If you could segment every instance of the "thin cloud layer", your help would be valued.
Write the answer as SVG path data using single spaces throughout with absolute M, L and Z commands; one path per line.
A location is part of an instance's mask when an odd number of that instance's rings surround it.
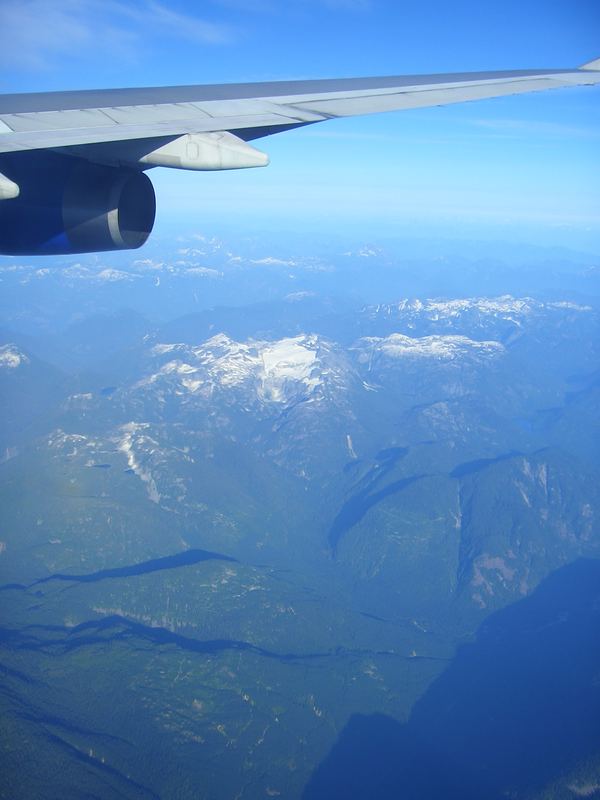
M 373 6 L 373 0 L 289 0 L 284 4 L 277 0 L 212 0 L 218 5 L 226 8 L 249 13 L 288 15 L 294 12 L 316 12 L 326 9 L 343 12 L 362 12 L 371 10 Z
M 573 138 L 571 137 L 597 139 L 600 135 L 598 130 L 592 126 L 574 125 L 558 122 L 540 120 L 510 119 L 497 118 L 499 119 L 477 119 L 471 121 L 474 126 L 488 129 L 497 134 L 515 137 L 524 136 L 529 137 L 533 135 L 546 137 Z
M 128 60 L 135 56 L 157 37 L 203 45 L 226 44 L 232 40 L 232 31 L 228 26 L 176 11 L 154 0 L 142 0 L 134 3 L 117 0 L 1 0 L 0 5 L 0 64 L 5 67 L 36 70 L 52 67 L 57 61 L 81 56 L 87 52 L 93 55 Z

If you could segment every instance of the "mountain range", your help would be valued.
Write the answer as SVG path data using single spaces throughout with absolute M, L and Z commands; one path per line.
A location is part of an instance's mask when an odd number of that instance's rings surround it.
M 170 300 L 162 278 L 187 269 L 214 270 L 185 275 L 194 290 L 239 266 L 232 251 L 189 268 L 201 256 L 188 247 L 172 268 L 140 262 L 133 272 L 104 265 L 92 280 L 83 269 L 29 278 L 27 315 L 17 303 L 3 318 L 0 383 L 3 398 L 0 561 L 3 614 L 0 670 L 3 675 L 5 797 L 74 797 L 238 798 L 348 796 L 339 775 L 350 763 L 339 756 L 363 729 L 406 749 L 406 735 L 427 736 L 438 700 L 446 745 L 454 726 L 475 743 L 479 726 L 493 736 L 474 711 L 470 722 L 452 712 L 445 685 L 462 698 L 474 680 L 484 707 L 496 689 L 486 660 L 480 678 L 473 665 L 496 635 L 525 650 L 523 629 L 538 596 L 561 597 L 531 632 L 553 654 L 542 627 L 568 623 L 573 596 L 560 571 L 599 559 L 600 478 L 598 349 L 600 316 L 594 296 L 459 295 L 404 297 L 385 289 L 383 302 L 355 302 L 307 288 L 259 302 L 192 311 L 180 294 L 175 304 L 183 315 L 165 319 L 150 316 L 144 298 L 131 310 L 116 309 L 94 286 L 143 283 L 146 271 Z M 441 785 L 406 771 L 406 797 L 476 797 L 472 786 L 487 785 L 490 797 L 541 798 L 579 796 L 568 788 L 600 785 L 600 760 L 592 721 L 587 743 L 554 770 L 492 772 L 483 779 L 480 764 L 460 762 L 463 778 L 440 766 Z M 38 280 L 59 283 L 74 282 L 65 300 L 83 310 L 59 327 L 57 304 L 32 322 Z M 296 269 L 300 259 L 249 254 L 245 269 Z M 392 270 L 381 250 L 366 248 L 351 257 Z M 590 569 L 584 613 L 598 616 Z M 595 699 L 594 669 L 585 666 L 582 689 Z M 517 716 L 523 693 L 507 690 L 504 701 Z M 588 639 L 574 639 L 573 663 Z M 302 262 L 319 275 L 315 257 Z

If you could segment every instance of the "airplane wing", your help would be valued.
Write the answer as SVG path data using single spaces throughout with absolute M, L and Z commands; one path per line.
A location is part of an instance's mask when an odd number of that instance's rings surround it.
M 0 252 L 12 252 L 1 229 L 17 223 L 15 207 L 42 203 L 40 186 L 53 181 L 64 204 L 87 206 L 105 202 L 100 197 L 84 200 L 84 185 L 94 181 L 106 184 L 108 195 L 112 184 L 113 206 L 130 177 L 129 206 L 147 192 L 143 171 L 155 166 L 200 170 L 233 169 L 268 165 L 268 157 L 247 142 L 279 132 L 334 118 L 441 105 L 549 89 L 600 83 L 600 58 L 575 69 L 562 69 L 239 84 L 188 86 L 0 95 L 0 202 L 0 239 Z M 148 235 L 130 239 L 109 234 L 103 246 L 101 241 L 72 242 L 67 252 L 81 252 L 72 248 L 109 249 L 141 245 Z M 85 224 L 82 214 L 75 209 L 72 222 L 75 228 Z M 26 246 L 32 252 L 45 252 L 42 242 Z M 133 225 L 148 227 L 148 220 L 132 220 Z M 154 215 L 148 195 L 146 205 Z M 38 190 L 30 188 L 37 180 Z M 90 164 L 86 177 L 84 165 Z
M 247 139 L 269 135 L 270 129 L 317 122 L 333 118 L 448 104 L 493 97 L 579 85 L 600 84 L 600 59 L 578 69 L 544 70 L 282 82 L 59 92 L 0 95 L 0 152 L 49 148 L 206 132 L 237 131 L 248 134 Z

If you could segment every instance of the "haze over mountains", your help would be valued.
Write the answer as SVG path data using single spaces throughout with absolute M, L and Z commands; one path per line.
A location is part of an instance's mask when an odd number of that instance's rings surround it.
M 600 265 L 592 256 L 542 251 L 502 259 L 492 245 L 481 245 L 478 259 L 458 258 L 441 242 L 437 256 L 419 255 L 415 244 L 321 248 L 307 241 L 296 253 L 245 241 L 229 244 L 208 238 L 170 246 L 148 259 L 27 264 L 5 258 L 0 266 L 0 389 L 3 403 L 0 464 L 3 715 L 4 797 L 84 797 L 243 798 L 286 797 L 592 797 L 600 790 L 599 583 L 600 444 L 598 432 Z M 530 695 L 538 675 L 546 700 Z

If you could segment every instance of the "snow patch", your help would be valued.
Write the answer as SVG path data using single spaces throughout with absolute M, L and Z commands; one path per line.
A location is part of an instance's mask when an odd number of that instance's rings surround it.
M 346 443 L 349 454 L 352 459 L 357 460 L 358 458 L 354 449 L 352 439 L 349 433 L 346 436 Z
M 148 467 L 140 463 L 137 458 L 134 448 L 148 440 L 153 444 L 157 444 L 148 437 L 144 435 L 144 431 L 150 427 L 148 423 L 140 423 L 130 422 L 120 427 L 122 435 L 116 448 L 125 455 L 127 459 L 128 467 L 146 484 L 148 496 L 151 501 L 158 504 L 161 498 L 154 479 Z
M 290 267 L 297 266 L 297 262 L 291 259 L 282 259 L 274 257 L 266 257 L 258 259 L 253 259 L 249 262 L 256 265 L 279 266 L 283 266 Z
M 93 277 L 97 280 L 105 282 L 111 282 L 128 281 L 140 276 L 111 268 L 105 268 Z
M 310 391 L 318 386 L 320 381 L 319 377 L 311 375 L 311 369 L 316 360 L 316 352 L 305 345 L 300 336 L 294 339 L 283 339 L 263 348 L 262 353 L 262 371 L 259 367 L 262 390 L 261 394 L 264 398 L 273 402 L 285 402 L 285 385 L 287 381 L 301 383 Z

